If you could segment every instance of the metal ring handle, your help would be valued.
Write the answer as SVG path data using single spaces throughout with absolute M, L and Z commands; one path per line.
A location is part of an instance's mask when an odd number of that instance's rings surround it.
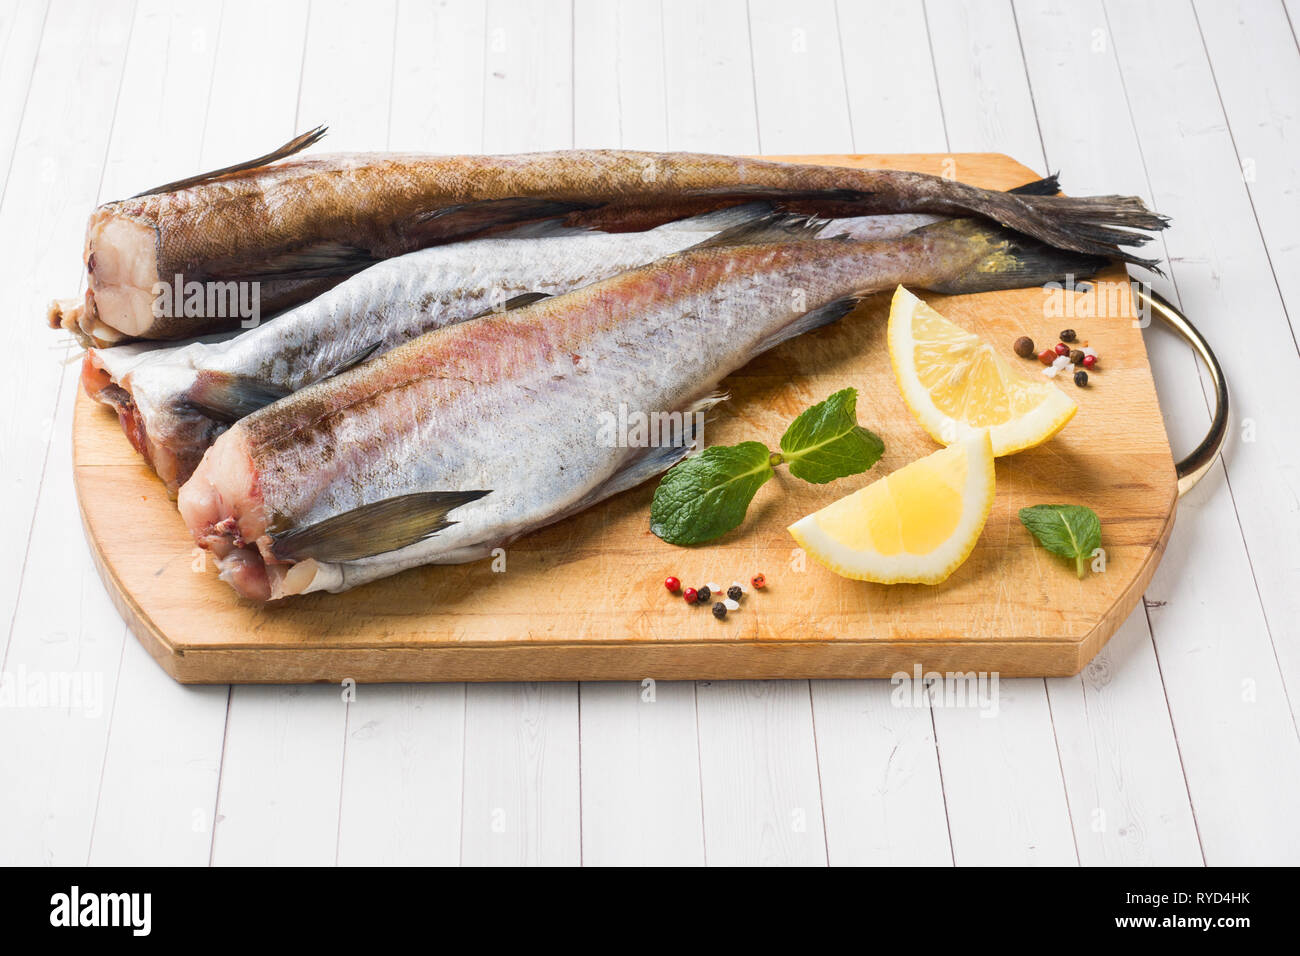
M 1209 469 L 1223 448 L 1228 434 L 1229 395 L 1225 377 L 1221 365 L 1204 337 L 1179 310 L 1158 293 L 1135 284 L 1134 290 L 1139 306 L 1149 308 L 1168 326 L 1180 335 L 1196 351 L 1209 372 L 1215 388 L 1215 409 L 1209 431 L 1197 447 L 1175 465 L 1178 482 L 1178 493 L 1180 498 L 1190 491 Z

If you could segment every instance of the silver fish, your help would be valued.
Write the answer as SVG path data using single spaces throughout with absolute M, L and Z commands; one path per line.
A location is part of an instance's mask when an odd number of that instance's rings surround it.
M 534 298 L 559 294 L 683 249 L 771 211 L 765 204 L 751 204 L 667 224 L 645 232 L 614 234 L 540 226 L 516 231 L 509 236 L 435 247 L 386 260 L 348 279 L 319 297 L 243 334 L 226 333 L 169 347 L 136 343 L 86 351 L 82 383 L 91 397 L 114 408 L 128 437 L 173 494 L 196 467 L 205 450 L 232 422 L 281 397 L 384 352 L 420 334 L 488 312 L 519 306 Z M 823 227 L 826 233 L 878 239 L 899 236 L 938 217 L 899 214 L 836 220 Z
M 179 495 L 179 510 L 198 544 L 214 552 L 224 578 L 243 596 L 261 601 L 314 591 L 341 591 L 418 565 L 474 561 L 520 536 L 641 483 L 687 455 L 693 438 L 689 426 L 660 447 L 629 447 L 606 434 L 605 422 L 621 405 L 646 415 L 686 415 L 710 403 L 722 378 L 768 348 L 846 315 L 865 295 L 904 284 L 942 292 L 969 292 L 1031 285 L 1094 272 L 1106 260 L 1060 250 L 972 220 L 945 221 L 889 241 L 798 238 L 798 222 L 782 221 L 738 227 L 706 244 L 536 304 L 427 333 L 349 372 L 299 391 L 237 422 L 215 442 Z

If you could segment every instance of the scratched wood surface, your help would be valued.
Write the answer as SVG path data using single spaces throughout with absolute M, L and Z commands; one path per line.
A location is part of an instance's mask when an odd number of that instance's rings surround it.
M 268 606 L 241 601 L 194 546 L 159 482 L 132 452 L 111 411 L 80 397 L 73 437 L 77 495 L 97 564 L 127 623 L 169 673 L 186 682 L 365 680 L 545 680 L 666 678 L 883 677 L 910 668 L 997 671 L 1012 677 L 1078 673 L 1125 618 L 1153 573 L 1172 524 L 1176 494 L 1173 465 L 1141 334 L 1123 271 L 1114 267 L 1087 291 L 1030 289 L 931 299 L 946 315 L 1006 350 L 1021 333 L 1048 344 L 1068 325 L 1103 356 L 1088 388 L 1079 390 L 1065 374 L 1055 380 L 1081 407 L 1065 431 L 1044 446 L 998 461 L 994 510 L 970 559 L 942 586 L 883 586 L 841 579 L 802 554 L 784 529 L 795 519 L 938 447 L 911 418 L 895 385 L 884 340 L 889 294 L 876 295 L 841 323 L 794 340 L 754 360 L 723 383 L 730 396 L 706 431 L 707 445 L 758 439 L 773 447 L 799 410 L 846 386 L 859 389 L 858 418 L 885 439 L 885 457 L 870 474 L 815 487 L 781 475 L 759 491 L 744 525 L 713 544 L 690 549 L 668 546 L 647 531 L 652 482 L 511 544 L 500 561 L 414 570 L 343 594 L 314 594 Z M 1058 501 L 1088 503 L 1102 518 L 1106 569 L 1081 581 L 1059 560 L 1038 547 L 1017 519 L 1021 506 Z M 1005 189 L 1037 177 L 1008 157 L 986 154 L 780 157 L 822 163 L 913 169 Z M 770 585 L 722 622 L 668 594 L 660 582 L 671 573 L 690 583 L 746 581 L 760 570 Z M 1042 367 L 1016 358 L 1033 375 Z

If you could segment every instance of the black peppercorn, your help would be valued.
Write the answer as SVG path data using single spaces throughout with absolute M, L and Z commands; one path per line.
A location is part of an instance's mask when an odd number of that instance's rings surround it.
M 1088 380 L 1088 375 L 1086 371 L 1081 368 L 1074 373 L 1074 383 L 1079 387 L 1083 387 L 1087 386 Z
M 712 593 L 709 587 L 705 585 L 698 588 L 697 591 L 697 603 L 708 603 Z
M 718 602 L 713 605 L 712 612 L 715 617 L 720 620 L 725 618 L 727 611 L 725 604 Z
M 1075 330 L 1071 329 L 1066 329 L 1061 331 L 1059 338 L 1061 342 L 1071 343 L 1077 341 L 1077 335 Z
M 733 585 L 726 591 L 728 598 L 734 601 L 739 601 L 743 593 L 742 588 L 738 585 Z

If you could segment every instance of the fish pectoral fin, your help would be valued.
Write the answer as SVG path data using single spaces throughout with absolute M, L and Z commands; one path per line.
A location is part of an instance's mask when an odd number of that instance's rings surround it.
M 130 198 L 137 198 L 167 192 L 176 191 L 216 179 L 226 175 L 267 165 L 297 153 L 309 147 L 321 139 L 327 133 L 327 127 L 323 125 L 296 137 L 273 151 L 250 160 L 168 183 L 139 193 Z
M 522 293 L 504 301 L 499 307 L 490 308 L 471 317 L 475 319 L 489 315 L 517 309 L 551 297 L 551 293 L 535 292 Z
M 350 274 L 383 260 L 370 251 L 344 242 L 328 241 L 315 244 L 261 260 L 257 266 L 241 272 L 239 278 L 263 280 L 318 278 Z
M 383 345 L 383 341 L 375 341 L 342 360 L 333 368 L 322 376 L 318 381 L 322 381 L 339 375 L 367 361 L 377 353 Z
M 288 395 L 291 389 L 245 376 L 204 370 L 198 373 L 194 382 L 178 401 L 180 405 L 196 410 L 215 421 L 232 423 Z
M 783 328 L 770 335 L 758 343 L 751 354 L 758 355 L 790 339 L 817 328 L 831 324 L 854 310 L 864 299 L 865 295 L 853 295 L 836 300 L 804 314 Z
M 576 211 L 592 208 L 596 203 L 539 198 L 523 196 L 488 200 L 481 200 L 437 208 L 420 214 L 412 225 L 430 238 L 443 239 L 467 238 L 492 229 L 533 221 L 554 219 Z
M 438 491 L 407 494 L 370 503 L 301 528 L 287 527 L 277 519 L 269 527 L 273 552 L 278 558 L 295 561 L 310 558 L 327 563 L 353 561 L 398 550 L 417 543 L 455 523 L 446 517 L 451 510 L 489 495 L 490 489 L 454 492 Z

